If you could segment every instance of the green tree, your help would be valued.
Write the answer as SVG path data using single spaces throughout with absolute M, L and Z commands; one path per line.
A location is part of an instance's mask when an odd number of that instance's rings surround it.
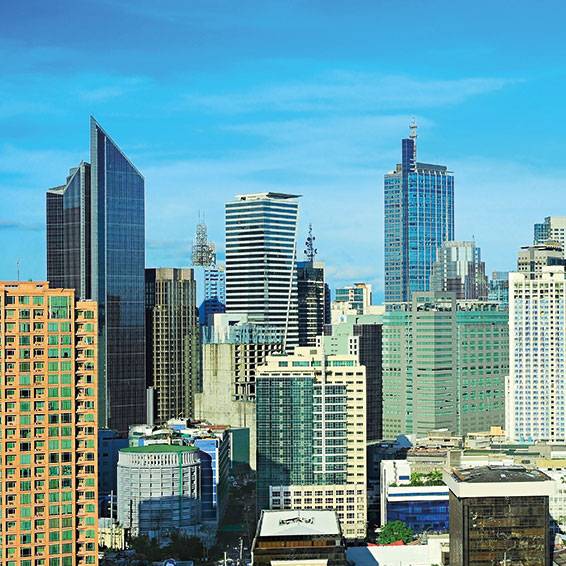
M 413 529 L 401 521 L 395 521 L 386 524 L 381 530 L 378 540 L 379 544 L 384 545 L 390 544 L 402 540 L 405 544 L 411 541 L 413 537 Z
M 424 474 L 417 472 L 412 472 L 410 478 L 410 486 L 421 486 L 425 485 L 424 481 Z
M 430 486 L 439 486 L 444 485 L 443 476 L 441 470 L 434 470 L 426 475 L 425 485 Z

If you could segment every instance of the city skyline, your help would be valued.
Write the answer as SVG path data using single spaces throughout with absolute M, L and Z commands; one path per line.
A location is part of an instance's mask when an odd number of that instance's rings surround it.
M 0 119 L 0 187 L 6 203 L 0 221 L 6 250 L 0 262 L 2 279 L 16 279 L 19 259 L 21 279 L 45 279 L 43 204 L 43 188 L 61 183 L 61 172 L 84 157 L 84 127 L 91 113 L 102 123 L 147 179 L 147 266 L 188 266 L 192 233 L 199 209 L 206 213 L 211 239 L 219 244 L 219 259 L 224 259 L 223 205 L 233 194 L 272 191 L 303 194 L 298 236 L 304 237 L 311 221 L 332 288 L 362 280 L 372 284 L 378 302 L 383 296 L 382 178 L 398 160 L 399 140 L 406 137 L 412 114 L 419 124 L 419 161 L 447 164 L 455 174 L 455 239 L 474 240 L 481 249 L 487 270 L 513 270 L 518 247 L 532 243 L 532 224 L 548 216 L 566 214 L 553 203 L 560 203 L 563 168 L 558 157 L 563 144 L 560 130 L 563 38 L 557 25 L 566 9 L 560 2 L 546 2 L 535 12 L 527 2 L 489 4 L 489 19 L 480 7 L 455 7 L 447 2 L 435 2 L 435 24 L 444 31 L 437 38 L 428 27 L 402 23 L 427 20 L 429 8 L 412 1 L 405 4 L 360 2 L 353 10 L 337 6 L 244 2 L 235 10 L 219 4 L 173 4 L 158 9 L 148 2 L 87 2 L 78 7 L 62 0 L 47 7 L 37 2 L 9 6 L 0 25 L 0 51 L 3 55 Z M 88 42 L 66 30 L 85 21 L 95 30 Z M 23 255 L 15 242 L 22 242 L 29 251 Z M 547 11 L 557 16 L 548 22 Z M 398 41 L 400 30 L 407 40 Z

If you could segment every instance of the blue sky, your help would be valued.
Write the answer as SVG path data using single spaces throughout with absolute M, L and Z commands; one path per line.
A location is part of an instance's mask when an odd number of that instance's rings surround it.
M 566 75 L 563 2 L 483 1 L 465 3 L 432 1 L 213 1 L 26 1 L 4 4 L 0 21 L 0 219 L 0 279 L 14 279 L 19 258 L 22 278 L 45 278 L 44 189 L 63 183 L 68 169 L 89 158 L 89 114 L 93 114 L 146 177 L 147 266 L 186 266 L 199 210 L 205 213 L 210 235 L 223 252 L 223 204 L 237 193 L 274 190 L 301 194 L 299 250 L 311 220 L 321 261 L 325 261 L 331 286 L 366 280 L 374 284 L 377 301 L 383 296 L 383 175 L 400 160 L 400 143 L 414 114 L 419 125 L 418 159 L 447 165 L 455 174 L 457 239 L 476 239 L 489 270 L 514 268 L 518 246 L 532 242 L 532 225 L 548 215 L 566 215 L 565 181 L 564 98 Z

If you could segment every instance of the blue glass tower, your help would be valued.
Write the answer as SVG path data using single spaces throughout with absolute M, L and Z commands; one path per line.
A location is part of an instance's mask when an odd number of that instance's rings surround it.
M 79 298 L 97 300 L 99 310 L 99 339 L 98 343 L 99 365 L 99 426 L 111 428 L 126 434 L 129 425 L 142 423 L 146 421 L 145 322 L 144 278 L 145 264 L 144 178 L 95 120 L 91 117 L 90 128 L 91 150 L 91 164 L 82 163 L 70 172 L 65 185 L 47 191 L 47 276 L 52 286 L 75 289 Z
M 384 175 L 384 224 L 385 296 L 386 302 L 410 301 L 413 291 L 428 291 L 432 265 L 436 258 L 436 251 L 445 241 L 454 239 L 454 175 L 444 166 L 416 162 L 416 125 L 413 124 L 411 137 L 402 140 L 402 162 L 396 166 L 396 170 Z

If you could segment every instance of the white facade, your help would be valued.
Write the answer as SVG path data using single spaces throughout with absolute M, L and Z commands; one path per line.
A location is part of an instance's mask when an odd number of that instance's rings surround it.
M 248 312 L 250 322 L 283 329 L 287 349 L 298 343 L 296 241 L 299 204 L 296 200 L 298 195 L 267 192 L 254 194 L 236 195 L 237 201 L 226 203 L 226 312 Z
M 543 244 L 550 241 L 559 243 L 563 250 L 566 249 L 566 217 L 549 216 L 551 217 L 546 217 L 544 223 L 535 225 L 535 233 L 534 244 Z
M 506 431 L 513 441 L 534 441 L 539 440 L 566 441 L 566 383 L 565 364 L 566 342 L 565 332 L 566 318 L 566 276 L 563 266 L 543 266 L 534 280 L 529 272 L 510 273 L 509 288 L 509 337 L 510 353 L 509 376 L 506 386 Z
M 119 456 L 118 467 L 118 522 L 122 527 L 131 529 L 132 536 L 142 535 L 160 538 L 176 531 L 187 534 L 193 533 L 201 521 L 200 494 L 200 461 L 197 448 L 171 445 L 152 445 L 122 449 Z

